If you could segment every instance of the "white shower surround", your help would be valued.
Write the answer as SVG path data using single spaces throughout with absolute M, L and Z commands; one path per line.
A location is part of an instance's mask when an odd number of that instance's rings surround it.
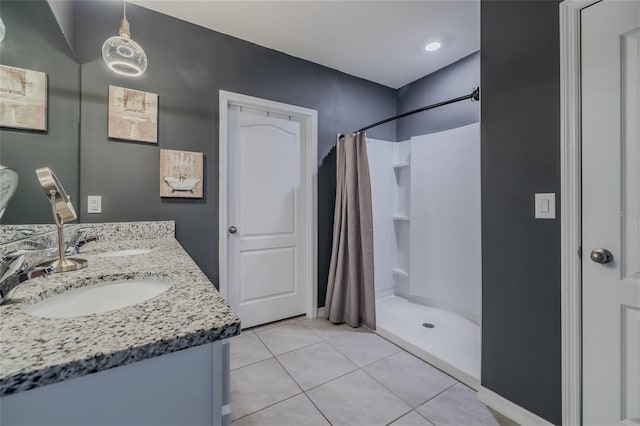
M 375 288 L 377 296 L 382 297 L 394 294 L 418 303 L 452 311 L 476 323 L 480 324 L 481 296 L 480 149 L 479 136 L 479 123 L 437 133 L 414 137 L 409 141 L 399 143 L 368 139 L 367 144 L 371 179 L 374 235 Z
M 382 334 L 473 387 L 479 384 L 481 299 L 480 125 L 476 124 L 436 133 L 414 137 L 410 141 L 396 142 L 369 139 L 367 145 L 371 178 L 374 236 L 375 287 L 378 306 L 378 328 Z M 423 333 L 422 322 L 430 322 L 428 316 L 438 318 L 442 323 L 437 333 Z M 410 302 L 391 315 L 388 309 L 400 306 L 392 296 L 399 296 Z M 466 330 L 444 338 L 446 329 Z M 437 310 L 422 309 L 425 305 Z M 418 321 L 421 315 L 425 316 L 424 321 Z
M 392 142 L 367 138 L 367 150 L 370 172 L 374 236 L 374 277 L 376 297 L 393 295 L 392 258 L 392 229 L 391 225 L 393 192 L 392 186 L 393 178 L 393 154 L 394 146 Z
M 411 141 L 411 243 L 410 252 L 411 274 L 409 298 L 427 305 L 452 311 L 479 324 L 481 305 L 481 247 L 480 156 L 479 123 L 436 133 L 415 137 Z

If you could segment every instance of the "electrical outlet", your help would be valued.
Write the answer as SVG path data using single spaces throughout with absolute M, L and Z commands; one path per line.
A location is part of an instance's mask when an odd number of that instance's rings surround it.
M 101 207 L 101 196 L 88 196 L 87 203 L 87 213 L 92 214 L 100 213 L 102 212 Z

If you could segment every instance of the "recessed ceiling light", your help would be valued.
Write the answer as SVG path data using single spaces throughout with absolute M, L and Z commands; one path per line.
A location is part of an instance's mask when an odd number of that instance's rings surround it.
M 425 46 L 425 50 L 429 52 L 432 52 L 437 50 L 441 48 L 441 46 L 442 46 L 440 42 L 435 41 L 429 43 Z

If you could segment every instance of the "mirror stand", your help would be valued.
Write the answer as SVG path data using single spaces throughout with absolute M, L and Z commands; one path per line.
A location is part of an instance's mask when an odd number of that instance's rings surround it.
M 87 262 L 85 259 L 67 258 L 65 254 L 66 249 L 63 230 L 64 222 L 56 209 L 57 195 L 57 191 L 53 189 L 49 190 L 53 217 L 58 231 L 58 240 L 59 258 L 55 260 L 44 262 L 37 266 L 48 266 L 53 267 L 56 273 L 62 272 L 75 271 L 87 267 Z

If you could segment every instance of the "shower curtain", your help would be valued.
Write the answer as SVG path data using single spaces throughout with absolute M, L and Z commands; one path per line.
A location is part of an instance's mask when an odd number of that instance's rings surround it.
M 337 167 L 337 181 L 332 252 L 325 305 L 329 320 L 335 323 L 345 322 L 355 328 L 362 324 L 371 329 L 375 329 L 375 301 L 373 251 L 373 230 L 371 192 L 365 133 L 359 132 L 356 134 L 340 137 L 336 145 L 338 162 Z

